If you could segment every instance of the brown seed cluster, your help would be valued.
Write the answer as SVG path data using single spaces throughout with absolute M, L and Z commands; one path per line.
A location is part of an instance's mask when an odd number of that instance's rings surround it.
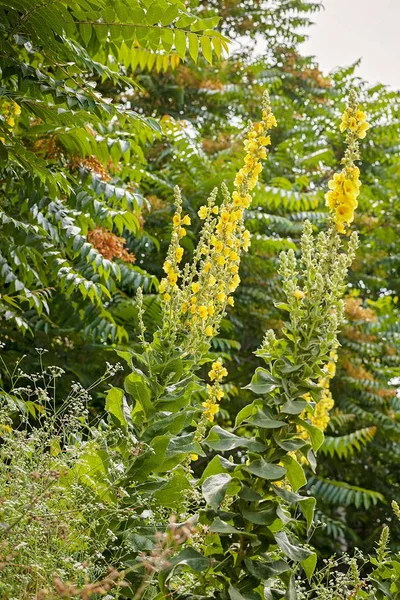
M 113 260 L 113 258 L 117 258 L 127 263 L 134 263 L 136 260 L 135 254 L 131 253 L 124 247 L 126 243 L 125 239 L 114 234 L 106 228 L 98 227 L 88 233 L 87 239 L 106 259 Z

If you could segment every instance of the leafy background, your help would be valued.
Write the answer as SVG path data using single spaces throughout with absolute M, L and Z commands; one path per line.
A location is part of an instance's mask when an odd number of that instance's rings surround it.
M 253 236 L 251 252 L 242 262 L 235 307 L 223 323 L 220 336 L 213 341 L 212 352 L 229 360 L 229 375 L 218 423 L 229 425 L 249 399 L 237 390 L 247 384 L 258 360 L 252 353 L 260 344 L 265 328 L 281 329 L 281 315 L 273 306 L 280 298 L 277 263 L 280 250 L 296 247 L 305 216 L 317 227 L 324 227 L 324 191 L 344 148 L 336 127 L 350 87 L 355 86 L 373 128 L 363 146 L 363 184 L 355 225 L 362 237 L 359 253 L 351 273 L 346 304 L 348 322 L 342 334 L 337 375 L 331 385 L 335 403 L 316 475 L 309 483 L 325 528 L 317 528 L 312 541 L 322 554 L 359 547 L 370 549 L 383 523 L 390 521 L 390 499 L 399 500 L 400 408 L 395 383 L 400 374 L 398 299 L 400 290 L 399 213 L 399 94 L 381 85 L 371 86 L 357 76 L 356 66 L 337 70 L 328 77 L 321 73 L 314 58 L 301 55 L 301 42 L 320 3 L 296 0 L 259 2 L 191 2 L 189 8 L 180 2 L 59 2 L 52 4 L 0 0 L 1 104 L 14 100 L 22 109 L 13 126 L 0 119 L 1 198 L 0 275 L 0 328 L 7 365 L 25 353 L 30 370 L 37 370 L 36 345 L 51 350 L 51 360 L 66 368 L 65 386 L 74 378 L 86 383 L 96 378 L 106 361 L 116 361 L 113 350 L 133 347 L 137 339 L 137 311 L 134 296 L 139 285 L 145 290 L 146 324 L 150 335 L 159 321 L 158 282 L 171 230 L 173 186 L 181 185 L 185 209 L 192 218 L 192 233 L 185 240 L 185 260 L 189 259 L 198 229 L 197 210 L 213 187 L 225 180 L 229 185 L 242 158 L 241 144 L 248 117 L 257 119 L 263 90 L 268 88 L 279 125 L 273 135 L 271 152 L 246 219 Z M 392 545 L 400 544 L 400 531 L 393 526 Z M 228 35 L 235 42 L 228 57 L 225 51 Z M 255 39 L 263 52 L 256 56 L 251 50 Z

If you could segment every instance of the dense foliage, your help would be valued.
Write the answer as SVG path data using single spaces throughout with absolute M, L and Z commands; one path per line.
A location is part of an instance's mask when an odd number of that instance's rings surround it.
M 399 95 L 380 85 L 372 86 L 356 77 L 356 66 L 323 76 L 312 58 L 302 56 L 300 43 L 319 4 L 297 0 L 236 3 L 123 0 L 49 4 L 0 0 L 0 332 L 4 347 L 1 360 L 0 590 L 5 598 L 162 598 L 168 596 L 231 598 L 398 598 L 399 557 L 400 525 L 392 516 L 391 500 L 400 502 L 398 378 L 400 374 L 399 279 Z M 345 554 L 312 576 L 319 557 L 334 553 Z M 339 235 L 350 225 L 356 205 L 354 227 L 360 235 L 354 262 L 355 239 Z M 352 87 L 357 89 L 362 111 L 351 101 L 338 127 Z M 358 138 L 362 141 L 361 188 L 356 168 Z M 347 145 L 342 181 L 334 176 Z M 377 551 L 367 560 L 355 547 L 371 553 L 380 536 Z

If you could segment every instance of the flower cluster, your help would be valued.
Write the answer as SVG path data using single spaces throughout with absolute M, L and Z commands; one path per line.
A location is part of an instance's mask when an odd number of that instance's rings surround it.
M 329 189 L 325 196 L 326 204 L 332 212 L 338 233 L 346 233 L 346 226 L 350 225 L 354 218 L 354 212 L 358 204 L 357 199 L 360 192 L 359 169 L 353 162 L 360 159 L 358 138 L 363 139 L 369 126 L 364 112 L 358 109 L 358 105 L 355 92 L 351 91 L 349 97 L 349 104 L 342 117 L 340 128 L 341 132 L 348 131 L 346 139 L 347 148 L 342 163 L 344 166 L 342 171 L 334 175 L 333 179 L 330 180 L 328 185 Z
M 3 100 L 0 104 L 0 120 L 4 122 L 7 130 L 12 130 L 15 125 L 15 118 L 21 114 L 21 108 L 15 101 L 11 99 L 12 100 Z M 0 140 L 3 144 L 5 141 L 3 137 L 0 137 Z
M 175 199 L 176 211 L 173 218 L 173 228 L 170 246 L 163 268 L 166 276 L 161 282 L 159 290 L 163 299 L 163 338 L 169 341 L 174 347 L 178 346 L 185 352 L 195 353 L 217 333 L 220 322 L 228 305 L 233 306 L 234 302 L 231 295 L 240 283 L 239 270 L 241 252 L 250 249 L 250 233 L 245 229 L 243 220 L 244 210 L 250 205 L 251 199 L 249 192 L 256 184 L 261 168 L 261 160 L 266 157 L 266 146 L 271 142 L 266 133 L 268 128 L 277 124 L 269 106 L 267 94 L 263 101 L 263 122 L 252 125 L 245 142 L 245 165 L 239 172 L 235 180 L 235 190 L 231 196 L 226 186 L 222 185 L 222 202 L 218 207 L 217 202 L 218 189 L 213 190 L 206 205 L 202 206 L 198 212 L 200 218 L 204 221 L 198 245 L 191 264 L 187 263 L 184 268 L 179 267 L 185 252 L 180 243 L 186 232 L 185 226 L 190 225 L 190 217 L 182 214 L 182 201 L 179 188 L 175 188 Z
M 222 361 L 219 359 L 212 363 L 212 367 L 208 374 L 211 384 L 207 384 L 207 399 L 201 404 L 204 408 L 203 413 L 195 431 L 194 438 L 194 442 L 200 442 L 203 438 L 207 429 L 208 424 L 213 422 L 215 416 L 219 410 L 219 403 L 224 396 L 224 393 L 221 386 L 222 379 L 228 375 L 227 369 L 223 366 Z M 188 462 L 197 460 L 198 456 L 196 454 L 192 454 Z
M 220 384 L 222 379 L 227 376 L 228 373 L 226 368 L 222 366 L 222 362 L 219 360 L 212 364 L 212 368 L 208 374 L 213 385 L 207 384 L 208 397 L 206 401 L 202 403 L 204 409 L 204 416 L 211 422 L 214 420 L 214 416 L 219 412 L 219 405 L 218 404 L 224 395 Z
M 355 109 L 354 106 L 349 105 L 349 106 L 344 112 L 342 116 L 342 122 L 341 120 L 340 130 L 342 133 L 347 130 L 351 132 L 356 134 L 359 139 L 364 139 L 366 136 L 366 132 L 370 126 L 366 119 L 366 115 L 363 111 Z

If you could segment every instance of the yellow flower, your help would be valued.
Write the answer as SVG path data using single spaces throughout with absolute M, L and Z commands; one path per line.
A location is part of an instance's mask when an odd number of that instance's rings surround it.
M 172 264 L 168 261 L 165 261 L 163 265 L 163 269 L 167 275 L 172 268 Z
M 221 303 L 225 302 L 226 298 L 226 294 L 222 292 L 219 292 L 217 295 L 217 301 Z
M 226 262 L 224 257 L 221 255 L 217 257 L 217 264 L 220 266 L 224 266 L 225 262 Z
M 215 312 L 214 306 L 211 303 L 208 307 L 208 314 L 209 316 L 213 316 Z
M 177 214 L 175 214 L 173 218 L 173 224 L 176 228 L 177 227 L 180 225 L 181 220 L 179 215 Z
M 186 234 L 186 229 L 182 227 L 180 227 L 179 230 L 179 237 L 181 238 L 185 236 Z
M 191 224 L 191 220 L 189 216 L 187 215 L 184 216 L 182 221 L 183 225 L 189 226 Z
M 170 294 L 166 293 L 163 295 L 163 299 L 165 302 L 169 302 L 171 299 L 171 298 Z
M 366 115 L 364 111 L 358 110 L 355 115 L 355 118 L 359 121 L 361 122 L 366 121 Z
M 194 282 L 193 284 L 192 282 L 191 288 L 193 293 L 195 293 L 199 292 L 200 288 L 200 286 L 199 282 Z
M 196 454 L 191 454 L 190 457 L 192 461 L 197 461 L 198 459 L 198 455 Z
M 349 129 L 353 132 L 357 130 L 358 126 L 357 119 L 356 121 L 355 117 L 350 117 L 348 125 Z
M 198 307 L 198 312 L 199 316 L 203 319 L 206 319 L 208 315 L 208 311 L 207 306 L 202 305 Z
M 363 122 L 359 127 L 357 134 L 360 139 L 364 139 L 366 136 L 366 132 L 369 128 L 370 127 L 369 123 L 365 122 Z
M 205 219 L 207 217 L 208 211 L 208 210 L 207 206 L 203 206 L 199 209 L 198 214 L 198 215 L 201 219 Z
M 175 253 L 177 262 L 179 263 L 182 259 L 184 250 L 180 247 L 177 247 Z
M 234 305 L 234 301 L 233 297 L 228 297 L 228 304 L 233 307 Z
M 170 271 L 168 274 L 168 280 L 171 285 L 175 285 L 178 279 L 178 275 L 174 271 Z
M 162 294 L 165 292 L 167 285 L 167 281 L 166 279 L 162 279 L 159 286 L 159 293 Z
M 305 293 L 301 290 L 300 289 L 296 289 L 293 294 L 294 296 L 297 300 L 301 300 L 305 297 Z
M 209 325 L 205 328 L 205 334 L 206 336 L 211 337 L 213 336 L 213 327 Z
M 219 210 L 218 206 L 214 206 L 212 209 L 212 213 L 215 215 L 218 215 L 219 211 Z

